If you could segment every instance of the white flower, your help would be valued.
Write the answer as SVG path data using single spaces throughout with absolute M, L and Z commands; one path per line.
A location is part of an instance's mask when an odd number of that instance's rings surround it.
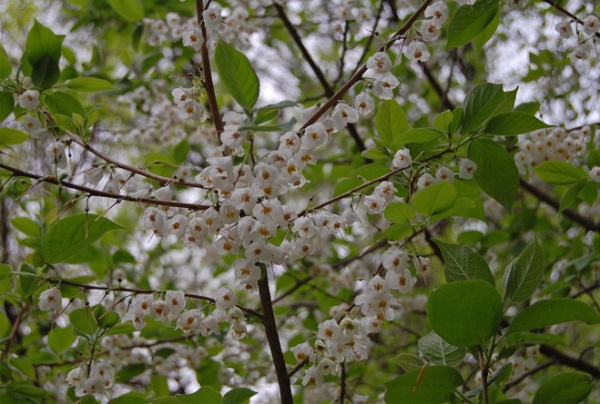
M 391 72 L 387 72 L 381 77 L 375 80 L 373 84 L 373 90 L 376 96 L 383 100 L 389 100 L 393 98 L 393 90 L 399 85 L 399 81 Z
M 474 176 L 473 175 L 477 168 L 477 166 L 475 162 L 469 159 L 465 158 L 462 158 L 459 163 L 460 167 L 459 174 L 459 178 L 464 179 L 470 179 Z
M 322 384 L 323 382 L 323 376 L 319 369 L 319 368 L 316 364 L 307 370 L 307 371 L 302 381 L 303 386 L 305 386 L 309 384 L 317 386 Z
M 395 197 L 396 191 L 397 191 L 393 184 L 389 181 L 383 181 L 376 187 L 373 194 L 376 195 L 383 197 L 386 201 L 387 202 L 391 202 Z
M 374 71 L 377 74 L 382 74 L 390 70 L 392 66 L 391 61 L 387 53 L 383 52 L 377 52 L 367 60 L 366 66 L 368 70 Z
M 187 30 L 183 33 L 182 37 L 183 45 L 188 46 L 194 48 L 197 52 L 201 47 L 203 45 L 204 41 L 200 28 L 196 27 Z
M 424 173 L 424 174 L 420 176 L 417 182 L 417 186 L 419 190 L 423 189 L 434 184 L 434 183 L 438 182 L 432 175 L 428 173 Z
M 555 29 L 560 35 L 561 38 L 566 39 L 572 36 L 573 32 L 572 28 L 571 23 L 570 21 L 565 21 L 557 24 L 556 23 Z
M 221 288 L 216 291 L 214 296 L 217 309 L 225 310 L 235 306 L 237 302 L 237 296 L 231 289 L 227 288 Z
M 307 341 L 303 343 L 298 345 L 292 348 L 291 349 L 298 363 L 299 363 L 305 360 L 314 361 L 314 350 Z
M 584 32 L 589 35 L 593 35 L 597 33 L 599 31 L 600 23 L 599 19 L 595 16 L 594 15 L 590 15 L 584 19 Z
M 395 247 L 391 247 L 384 252 L 382 256 L 382 263 L 383 267 L 389 271 L 400 271 L 406 269 L 408 265 L 409 256 L 406 250 Z
M 374 103 L 372 98 L 364 91 L 357 95 L 354 101 L 354 106 L 361 116 L 369 116 L 373 112 L 374 108 Z
M 59 289 L 55 287 L 48 289 L 41 293 L 39 301 L 39 306 L 40 310 L 47 311 L 53 310 L 56 311 L 60 310 L 62 307 L 62 300 L 61 294 Z
M 25 109 L 34 110 L 39 104 L 39 92 L 35 90 L 25 90 L 18 98 L 18 102 L 21 107 Z
M 440 33 L 438 25 L 436 21 L 432 20 L 425 20 L 420 24 L 419 31 L 423 40 L 427 42 L 437 39 Z M 427 59 L 430 57 L 427 55 Z
M 414 61 L 427 62 L 430 57 L 430 53 L 424 43 L 418 41 L 414 41 L 406 48 L 406 54 L 408 58 Z
M 184 107 L 185 103 L 186 103 L 192 99 L 191 97 L 193 94 L 193 90 L 191 89 L 180 88 L 182 87 L 173 89 L 171 93 L 173 97 L 175 104 L 179 107 Z
M 397 168 L 404 168 L 409 167 L 412 163 L 412 158 L 410 154 L 410 150 L 406 148 L 402 149 L 401 149 L 396 152 L 392 162 L 393 166 Z
M 576 47 L 569 53 L 569 57 L 572 63 L 578 63 L 576 62 L 587 60 L 591 50 L 591 45 L 590 47 L 589 42 L 586 42 L 581 44 Z
M 218 30 L 219 26 L 222 21 L 221 12 L 221 8 L 217 5 L 218 6 L 211 5 L 211 7 L 205 10 L 202 14 L 205 26 L 209 30 Z
M 592 180 L 596 182 L 600 182 L 600 166 L 595 166 L 591 168 L 589 172 L 589 175 Z
M 185 294 L 183 291 L 179 290 L 179 291 L 166 291 L 165 302 L 167 307 L 170 314 L 177 316 L 185 307 L 186 303 Z
M 440 166 L 436 172 L 436 178 L 440 181 L 444 181 L 453 182 L 455 173 L 451 170 L 446 167 Z
M 326 129 L 322 122 L 317 122 L 312 124 L 305 128 L 304 135 L 302 139 L 302 147 L 306 149 L 311 150 L 324 143 L 326 135 Z
M 433 18 L 435 22 L 441 25 L 446 19 L 448 15 L 448 9 L 446 5 L 443 1 L 438 1 L 428 6 L 424 13 L 425 17 L 429 18 Z
M 364 205 L 367 213 L 372 214 L 377 214 L 381 213 L 387 204 L 386 200 L 382 197 L 378 195 L 372 195 L 364 197 Z
M 406 268 L 398 272 L 394 271 L 389 271 L 386 276 L 386 279 L 390 288 L 399 291 L 403 293 L 409 292 L 415 285 L 417 280 L 407 268 Z

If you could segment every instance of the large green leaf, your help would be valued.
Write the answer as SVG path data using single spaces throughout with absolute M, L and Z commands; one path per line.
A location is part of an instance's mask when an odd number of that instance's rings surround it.
M 533 168 L 535 172 L 543 181 L 552 184 L 571 184 L 588 177 L 586 173 L 581 167 L 576 167 L 564 161 L 554 160 L 546 161 Z
M 551 127 L 532 115 L 524 112 L 506 112 L 493 117 L 486 126 L 485 131 L 486 133 L 494 135 L 517 135 L 526 133 L 540 129 Z
M 411 206 L 420 213 L 427 217 L 443 212 L 451 208 L 456 200 L 458 195 L 455 187 L 450 183 L 446 181 L 441 181 L 418 191 L 418 192 L 413 195 L 410 201 Z
M 424 362 L 419 356 L 413 354 L 407 353 L 401 353 L 395 357 L 394 361 L 407 372 L 414 370 L 419 370 L 423 368 Z
M 100 238 L 106 232 L 117 229 L 122 229 L 123 227 L 103 217 L 91 214 L 77 214 L 79 215 L 70 216 L 60 220 L 51 227 L 43 239 L 42 250 L 45 261 L 50 264 L 54 264 L 65 260 L 77 254 Z
M 415 216 L 416 212 L 410 205 L 404 202 L 392 202 L 385 208 L 384 213 L 385 218 L 394 223 L 410 223 Z
M 79 77 L 69 80 L 66 84 L 67 88 L 75 91 L 88 92 L 96 92 L 112 90 L 118 90 L 118 88 L 106 80 L 94 77 Z
M 405 132 L 410 128 L 405 113 L 403 109 L 396 100 L 392 99 L 393 100 L 387 100 L 382 102 L 376 116 L 376 128 L 379 135 L 386 147 L 395 151 L 400 147 L 394 144 L 397 136 Z
M 535 238 L 508 267 L 504 277 L 504 285 L 505 289 L 504 296 L 504 302 L 506 307 L 513 303 L 521 302 L 529 298 L 537 288 L 540 282 L 544 272 L 544 262 L 542 250 Z
M 592 390 L 593 384 L 591 376 L 583 373 L 569 372 L 555 375 L 544 381 L 537 391 L 533 399 L 532 404 L 545 404 L 549 403 L 572 404 L 577 404 L 586 398 Z
M 138 0 L 109 0 L 109 4 L 116 13 L 125 20 L 131 22 L 141 21 L 144 17 L 144 8 L 142 3 Z
M 3 46 L 0 43 L 0 79 L 4 79 L 8 77 L 10 75 L 12 68 L 8 55 Z
M 416 129 L 411 129 L 395 137 L 393 143 L 396 148 L 402 148 L 405 144 L 414 143 L 427 143 L 438 139 L 443 133 L 435 129 L 429 128 L 414 128 Z
M 250 389 L 246 388 L 234 388 L 226 393 L 223 397 L 223 404 L 242 404 L 247 402 L 253 396 L 257 394 L 256 392 Z
M 53 59 L 58 63 L 61 55 L 62 42 L 65 36 L 58 36 L 53 33 L 52 30 L 44 26 L 35 20 L 33 26 L 28 35 L 26 42 L 25 53 L 24 55 L 33 68 L 43 57 L 48 56 Z
M 462 362 L 466 353 L 465 349 L 454 346 L 442 339 L 435 331 L 431 331 L 430 333 L 418 340 L 419 353 L 430 362 L 437 365 L 450 366 L 456 366 Z
M 444 272 L 447 282 L 451 282 L 464 280 L 481 279 L 495 285 L 494 278 L 485 259 L 480 255 L 465 246 L 451 244 L 447 244 L 439 240 L 434 240 L 435 244 L 439 247 L 443 257 L 445 268 Z
M 0 122 L 4 121 L 9 115 L 13 112 L 15 103 L 14 102 L 14 98 L 12 93 L 5 91 L 0 91 Z
M 482 139 L 478 139 L 471 142 L 468 149 L 468 157 L 478 165 L 474 175 L 475 180 L 486 193 L 497 201 L 508 210 L 510 211 L 518 193 L 519 185 L 519 177 L 518 170 L 511 155 L 500 145 L 492 140 Z
M 385 384 L 386 389 L 384 399 L 386 403 L 433 403 L 450 403 L 454 390 L 463 384 L 463 379 L 459 372 L 454 368 L 442 366 L 427 366 L 421 374 L 421 370 L 414 370 L 404 374 Z
M 99 328 L 97 320 L 97 316 L 102 315 L 105 309 L 101 306 L 87 307 L 88 306 L 77 309 L 70 313 L 69 318 L 70 323 L 74 328 L 75 330 L 84 335 L 89 336 L 93 335 Z M 99 311 L 98 315 L 95 311 Z
M 175 396 L 179 402 L 188 404 L 209 403 L 213 404 L 218 404 L 222 403 L 222 397 L 218 390 L 210 386 L 202 386 L 199 390 L 194 393 L 185 395 L 179 394 Z
M 7 290 L 12 287 L 12 269 L 9 265 L 5 264 L 0 264 L 0 294 L 1 294 Z M 4 333 L 0 331 L 0 336 L 1 338 L 3 334 Z
M 26 133 L 16 129 L 10 128 L 0 128 L 0 148 L 3 147 L 22 143 L 29 139 L 29 135 Z
M 33 69 L 31 76 L 33 84 L 42 88 L 48 88 L 57 82 L 60 77 L 60 70 L 58 60 L 49 55 L 45 55 L 36 62 L 36 63 L 32 65 Z
M 44 100 L 45 104 L 53 115 L 60 114 L 70 117 L 74 113 L 78 114 L 81 116 L 85 116 L 85 111 L 80 102 L 76 98 L 69 94 L 64 92 L 56 91 L 49 94 L 46 94 Z
M 479 34 L 483 32 L 489 24 L 493 21 L 498 9 L 498 0 L 479 0 L 473 5 L 467 4 L 462 6 L 456 11 L 449 24 L 447 33 L 448 39 L 446 49 L 447 50 L 464 45 L 476 38 Z
M 600 314 L 583 302 L 567 298 L 558 298 L 554 299 L 542 300 L 535 303 L 518 313 L 512 321 L 509 327 L 508 333 L 512 333 L 522 331 L 526 331 L 571 321 L 582 321 L 588 324 L 596 324 L 600 323 Z
M 469 347 L 483 344 L 496 333 L 502 319 L 502 300 L 496 289 L 488 282 L 481 280 L 468 280 L 449 283 L 441 286 L 430 295 L 427 307 L 427 315 L 432 328 L 436 333 L 449 343 L 458 347 Z
M 464 102 L 464 114 L 462 120 L 462 133 L 468 133 L 473 132 L 483 125 L 486 121 L 492 117 L 494 113 L 503 102 L 506 96 L 501 84 L 484 83 L 473 88 L 467 95 Z
M 248 58 L 242 53 L 224 41 L 220 39 L 215 50 L 215 61 L 218 73 L 221 80 L 234 99 L 246 110 L 250 110 L 255 104 L 258 98 L 259 92 L 259 79 Z
M 55 325 L 48 335 L 48 345 L 55 351 L 60 353 L 64 351 L 72 345 L 76 338 L 72 327 L 61 328 L 61 327 Z

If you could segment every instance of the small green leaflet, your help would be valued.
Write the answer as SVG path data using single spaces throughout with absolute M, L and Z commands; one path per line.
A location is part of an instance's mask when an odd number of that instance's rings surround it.
M 508 333 L 527 331 L 557 324 L 573 321 L 582 321 L 587 324 L 596 324 L 600 323 L 600 315 L 593 309 L 582 301 L 566 298 L 557 298 L 555 299 L 541 300 L 526 308 L 517 314 L 509 326 Z
M 530 297 L 538 286 L 543 276 L 544 270 L 544 261 L 541 248 L 535 238 L 508 267 L 505 274 L 504 285 L 505 289 L 504 296 L 504 303 L 506 308 L 513 303 L 524 301 Z
M 100 238 L 104 234 L 109 231 L 117 229 L 122 229 L 123 227 L 103 217 L 91 214 L 77 214 L 79 215 L 70 216 L 60 220 L 51 227 L 43 239 L 42 250 L 45 261 L 49 264 L 54 264 L 65 260 L 77 254 Z
M 224 41 L 220 39 L 215 50 L 215 61 L 218 73 L 221 80 L 233 98 L 248 112 L 254 106 L 258 99 L 259 93 L 259 79 L 248 58 L 242 53 Z
M 376 116 L 376 128 L 379 135 L 385 146 L 390 149 L 396 151 L 399 147 L 395 146 L 395 141 L 398 135 L 402 134 L 410 129 L 405 112 L 395 99 L 383 101 Z
M 10 128 L 0 128 L 0 148 L 8 146 L 22 143 L 29 139 L 29 135 L 26 133 L 16 129 Z
M 478 139 L 471 142 L 468 149 L 468 158 L 472 160 L 478 165 L 474 175 L 475 179 L 484 192 L 493 198 L 510 211 L 518 193 L 519 187 L 519 176 L 518 171 L 513 159 L 506 149 L 499 144 L 491 140 L 483 139 Z
M 498 0 L 479 0 L 473 5 L 467 4 L 462 6 L 456 11 L 449 24 L 448 29 L 446 51 L 466 44 L 474 39 L 488 27 L 493 21 L 498 11 Z
M 545 161 L 534 168 L 535 173 L 544 181 L 551 184 L 563 185 L 568 184 L 572 184 L 582 179 L 587 178 L 586 172 L 581 167 L 575 167 L 569 163 L 557 160 L 553 160 L 549 161 Z
M 496 135 L 506 135 L 506 136 L 522 134 L 537 130 L 551 127 L 530 114 L 523 112 L 506 112 L 493 117 L 486 126 L 485 133 Z
M 464 281 L 458 281 L 442 285 L 430 295 L 426 311 L 432 329 L 447 342 L 458 347 L 469 347 L 483 344 L 497 332 L 502 319 L 502 300 L 496 289 L 488 282 L 481 280 L 468 280 Z
M 455 369 L 451 367 L 441 366 L 427 366 L 424 370 L 418 369 L 408 372 L 384 384 L 386 389 L 384 398 L 385 402 L 390 404 L 409 403 L 445 403 L 450 402 L 455 390 L 463 384 L 463 379 L 459 372 Z
M 475 279 L 481 279 L 486 281 L 495 286 L 494 278 L 485 259 L 480 255 L 465 246 L 448 244 L 436 239 L 434 242 L 439 248 L 443 256 L 445 268 L 444 271 L 447 282 Z
M 544 381 L 538 389 L 533 399 L 532 404 L 560 403 L 563 404 L 575 404 L 579 403 L 589 395 L 594 387 L 591 376 L 587 374 L 575 372 L 566 372 L 557 374 Z
M 136 0 L 109 0 L 109 3 L 112 9 L 122 18 L 127 21 L 132 22 L 141 21 L 144 17 L 144 9 L 143 5 L 140 1 Z
M 112 90 L 117 90 L 119 89 L 108 81 L 103 79 L 92 77 L 80 77 L 72 79 L 66 83 L 67 88 L 75 91 L 88 92 L 96 92 Z

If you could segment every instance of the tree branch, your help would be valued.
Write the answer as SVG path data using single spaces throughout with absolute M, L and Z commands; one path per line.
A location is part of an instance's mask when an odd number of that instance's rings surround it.
M 528 192 L 547 204 L 549 205 L 557 211 L 560 209 L 560 202 L 528 182 L 521 178 L 519 180 L 520 186 Z M 562 211 L 562 215 L 570 219 L 584 228 L 589 231 L 600 232 L 600 224 L 589 219 L 570 209 L 566 209 Z
M 540 353 L 549 358 L 553 360 L 555 363 L 564 365 L 587 373 L 591 376 L 596 379 L 600 379 L 600 368 L 580 359 L 569 356 L 548 345 L 542 344 L 540 347 Z
M 263 314 L 262 319 L 270 349 L 278 381 L 281 400 L 282 404 L 289 404 L 293 403 L 293 399 L 290 382 L 288 375 L 286 366 L 281 347 L 277 326 L 274 315 L 268 281 L 268 275 L 265 273 L 263 277 L 258 281 L 258 286 Z
M 43 182 L 61 186 L 79 191 L 84 192 L 90 196 L 104 197 L 105 198 L 114 199 L 118 201 L 125 201 L 134 202 L 152 205 L 166 206 L 183 208 L 191 210 L 205 210 L 210 208 L 212 206 L 205 205 L 186 203 L 175 201 L 169 201 L 130 196 L 128 195 L 115 194 L 98 190 L 70 182 L 57 179 L 55 176 L 44 176 L 28 172 L 0 163 L 0 167 L 11 172 L 17 177 L 24 177 L 34 179 L 39 182 Z

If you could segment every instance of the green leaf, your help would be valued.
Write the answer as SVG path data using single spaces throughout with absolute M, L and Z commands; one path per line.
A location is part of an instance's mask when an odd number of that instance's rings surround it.
M 503 102 L 506 95 L 503 91 L 502 85 L 489 83 L 484 83 L 473 88 L 467 95 L 464 102 L 464 114 L 462 122 L 462 132 L 465 134 L 473 132 L 483 125 L 488 119 L 492 117 L 494 113 Z
M 130 380 L 143 373 L 148 367 L 148 365 L 141 363 L 137 363 L 135 364 L 127 365 L 118 371 L 115 376 L 117 381 L 125 382 Z
M 12 68 L 8 55 L 3 46 L 0 43 L 0 79 L 5 79 L 10 76 L 10 75 Z
M 500 20 L 501 14 L 501 9 L 499 6 L 496 13 L 491 21 L 473 40 L 477 53 L 481 53 L 483 47 L 493 36 L 497 30 Z
M 454 118 L 452 111 L 446 110 L 435 117 L 433 122 L 434 128 L 442 132 L 448 132 Z
M 478 165 L 474 175 L 475 180 L 486 193 L 497 201 L 508 210 L 510 211 L 513 203 L 516 199 L 519 188 L 519 174 L 513 159 L 509 153 L 500 145 L 492 140 L 482 139 L 478 139 L 469 143 L 468 154 L 468 158 L 472 160 Z
M 0 147 L 3 147 L 22 143 L 29 139 L 29 135 L 26 133 L 16 129 L 10 128 L 0 128 Z
M 127 21 L 132 22 L 141 21 L 144 17 L 144 10 L 143 5 L 140 1 L 136 0 L 109 0 L 109 3 L 113 10 L 122 18 Z
M 575 204 L 578 200 L 579 193 L 588 182 L 588 179 L 581 179 L 570 186 L 565 192 L 561 198 L 558 212 L 561 213 L 566 209 L 570 207 Z
M 513 303 L 521 302 L 529 298 L 537 288 L 540 282 L 544 272 L 544 261 L 541 248 L 535 238 L 508 267 L 505 274 L 504 285 L 505 289 L 504 296 L 505 307 Z
M 67 88 L 75 91 L 88 92 L 98 92 L 112 90 L 118 90 L 118 88 L 106 80 L 94 77 L 79 77 L 69 80 L 66 84 Z
M 418 340 L 418 347 L 421 355 L 430 362 L 436 365 L 451 366 L 456 366 L 462 362 L 466 353 L 465 349 L 454 346 L 442 339 L 435 331 L 431 331 L 430 333 Z
M 58 60 L 49 55 L 44 55 L 34 64 L 32 64 L 33 70 L 31 76 L 33 84 L 42 88 L 48 88 L 57 82 L 60 77 L 60 70 Z
M 12 285 L 12 269 L 9 265 L 5 264 L 0 264 L 0 294 L 8 290 Z M 0 339 L 3 335 L 3 332 L 0 330 Z
M 402 147 L 406 144 L 411 143 L 427 143 L 438 139 L 443 133 L 435 129 L 429 128 L 418 128 L 414 129 L 411 129 L 399 135 L 394 138 L 393 144 L 397 149 Z
M 458 347 L 469 347 L 483 344 L 497 332 L 502 319 L 502 300 L 496 289 L 488 282 L 481 280 L 469 280 L 449 283 L 441 286 L 430 295 L 427 307 L 427 315 L 432 328 L 436 333 L 449 343 Z
M 566 372 L 555 375 L 544 381 L 537 391 L 533 399 L 532 404 L 560 403 L 561 404 L 577 404 L 586 398 L 591 392 L 593 388 L 593 383 L 590 375 L 582 373 L 570 372 Z
M 120 317 L 119 314 L 113 311 L 112 311 L 104 313 L 101 317 L 98 318 L 98 324 L 100 328 L 110 328 L 114 326 L 120 321 Z
M 498 10 L 498 0 L 479 0 L 473 5 L 463 5 L 456 11 L 449 24 L 447 34 L 448 38 L 446 51 L 466 44 L 474 39 L 485 30 L 488 25 L 492 22 Z
M 410 200 L 411 206 L 420 213 L 427 217 L 443 212 L 452 207 L 458 195 L 455 187 L 450 183 L 446 181 L 441 181 L 423 189 L 414 194 Z
M 589 154 L 587 164 L 590 169 L 594 167 L 595 166 L 600 166 L 600 150 L 591 150 Z
M 509 327 L 508 333 L 531 330 L 562 323 L 573 321 L 582 321 L 588 324 L 596 324 L 600 323 L 600 315 L 593 309 L 584 302 L 567 298 L 558 298 L 554 299 L 542 300 L 535 303 L 518 313 L 512 321 Z
M 14 98 L 12 93 L 5 91 L 0 91 L 0 122 L 4 121 L 9 115 L 13 112 L 15 103 L 14 102 Z
M 181 403 L 193 404 L 204 403 L 219 404 L 223 402 L 221 395 L 216 389 L 210 386 L 202 386 L 197 392 L 190 394 L 183 395 L 179 394 L 175 396 Z
M 530 114 L 523 112 L 508 112 L 497 115 L 490 120 L 486 126 L 485 133 L 495 135 L 517 135 L 526 133 L 537 130 L 551 127 Z
M 63 352 L 71 346 L 75 342 L 76 337 L 71 327 L 62 328 L 55 325 L 48 335 L 48 345 L 55 351 L 59 353 Z
M 251 397 L 257 394 L 256 392 L 250 389 L 246 388 L 234 388 L 226 393 L 223 397 L 223 404 L 242 404 L 248 402 Z
M 215 50 L 215 61 L 218 73 L 221 80 L 234 99 L 246 110 L 250 110 L 255 104 L 259 95 L 259 79 L 248 58 L 242 53 L 222 40 L 219 40 Z
M 424 362 L 420 357 L 413 354 L 407 353 L 401 353 L 395 357 L 394 361 L 407 372 L 409 372 L 413 370 L 422 369 Z
M 350 173 L 335 186 L 334 196 L 337 196 L 358 186 L 363 184 L 365 181 L 369 181 L 380 177 L 390 172 L 390 170 L 387 165 L 379 163 L 373 163 L 364 165 L 355 170 Z
M 572 184 L 580 180 L 588 177 L 585 171 L 580 167 L 575 167 L 566 162 L 557 160 L 553 160 L 549 161 L 545 161 L 534 168 L 535 173 L 544 181 L 551 184 Z
M 21 292 L 24 297 L 28 297 L 33 295 L 37 289 L 41 286 L 41 282 L 38 277 L 37 273 L 33 267 L 25 263 L 20 266 L 19 272 L 19 283 Z
M 61 55 L 62 47 L 62 42 L 65 36 L 58 36 L 53 33 L 52 30 L 44 26 L 35 20 L 34 25 L 27 36 L 25 51 L 24 55 L 33 68 L 42 58 L 47 57 L 53 59 L 58 64 Z
M 404 133 L 410 128 L 404 111 L 400 105 L 396 100 L 392 99 L 392 100 L 383 101 L 376 116 L 376 130 L 384 144 L 390 149 L 397 150 L 394 146 L 394 141 L 397 135 Z
M 49 94 L 47 94 L 44 99 L 45 104 L 53 115 L 62 114 L 66 116 L 70 116 L 74 113 L 78 114 L 82 116 L 86 114 L 80 102 L 76 98 L 65 92 L 56 91 Z
M 385 384 L 386 389 L 384 399 L 386 403 L 432 403 L 445 403 L 450 402 L 454 391 L 463 384 L 463 379 L 459 372 L 454 368 L 442 366 L 427 366 L 421 376 L 421 370 L 414 370 L 404 374 Z
M 399 224 L 394 224 L 390 226 L 384 231 L 384 235 L 387 240 L 392 241 L 402 240 L 408 237 L 413 234 L 414 230 L 409 223 L 397 223 Z
M 117 229 L 122 229 L 123 227 L 103 217 L 91 214 L 79 214 L 64 218 L 55 223 L 48 231 L 43 240 L 42 250 L 45 261 L 50 264 L 54 264 L 65 260 L 77 254 L 100 238 L 106 232 Z
M 33 220 L 27 217 L 18 217 L 11 220 L 11 224 L 17 229 L 25 234 L 29 236 L 36 237 L 41 236 L 41 229 L 39 224 Z
M 98 326 L 96 318 L 94 314 L 94 308 L 99 307 L 97 306 L 93 307 L 83 307 L 79 309 L 74 310 L 69 316 L 70 323 L 76 330 L 85 335 L 89 336 L 94 334 L 98 330 Z
M 532 115 L 538 112 L 540 107 L 540 103 L 536 101 L 532 101 L 534 102 L 529 102 L 520 104 L 514 108 L 515 113 L 516 112 L 522 112 L 527 113 Z
M 414 217 L 416 213 L 414 209 L 408 204 L 403 202 L 391 202 L 385 209 L 384 214 L 385 218 L 394 223 L 410 223 Z
M 439 240 L 432 240 L 441 250 L 445 266 L 444 272 L 447 282 L 451 282 L 465 280 L 481 279 L 495 286 L 494 278 L 485 259 L 480 255 L 476 253 L 466 246 L 447 244 Z
M 144 404 L 152 402 L 149 401 L 146 393 L 138 392 L 133 391 L 119 396 L 109 401 L 109 404 Z

